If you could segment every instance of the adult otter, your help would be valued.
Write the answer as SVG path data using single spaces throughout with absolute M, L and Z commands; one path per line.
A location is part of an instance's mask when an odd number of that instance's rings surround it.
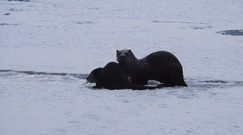
M 165 87 L 182 86 L 187 86 L 187 85 L 184 80 L 183 75 L 183 71 L 182 66 L 178 59 L 172 54 L 170 52 L 164 51 L 158 51 L 150 54 L 142 59 L 137 59 L 134 55 L 131 50 L 127 50 L 123 49 L 125 50 L 117 50 L 116 54 L 119 65 L 131 78 L 131 81 L 135 84 L 146 85 L 148 80 L 155 80 L 160 82 L 164 84 Z
M 93 70 L 87 78 L 87 81 L 91 83 L 96 83 L 96 86 L 92 87 L 95 88 L 104 88 L 112 90 L 117 89 L 130 89 L 137 90 L 154 89 L 159 87 L 156 87 L 148 86 L 133 84 L 128 78 L 130 77 L 125 72 L 121 70 L 118 64 L 114 62 L 110 62 L 103 68 L 97 68 Z

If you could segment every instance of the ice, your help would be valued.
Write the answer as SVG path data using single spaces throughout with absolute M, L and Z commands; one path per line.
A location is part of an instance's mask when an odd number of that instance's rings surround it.
M 192 1 L 178 0 L 163 1 L 159 0 L 123 0 L 119 1 L 109 0 L 94 0 L 90 1 L 78 0 L 36 0 L 16 1 L 0 0 L 0 135 L 75 135 L 79 134 L 86 135 L 159 135 L 163 134 L 182 135 L 222 135 L 226 134 L 243 135 L 243 106 L 242 102 L 243 96 L 242 88 L 243 84 L 243 39 L 241 34 L 243 26 L 243 2 L 239 0 L 230 1 L 226 0 L 196 0 Z M 188 88 L 179 87 L 158 89 L 151 91 L 116 90 L 112 91 L 103 89 L 99 90 L 92 89 L 93 84 L 85 84 L 85 76 L 95 68 L 100 67 L 111 61 L 116 61 L 115 54 L 117 49 L 131 49 L 138 58 L 144 57 L 150 53 L 160 50 L 167 50 L 176 55 L 183 65 L 185 80 L 188 84 Z

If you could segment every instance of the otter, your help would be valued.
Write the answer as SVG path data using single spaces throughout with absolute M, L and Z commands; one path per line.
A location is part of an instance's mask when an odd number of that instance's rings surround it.
M 183 73 L 182 65 L 176 57 L 176 56 L 169 52 L 165 51 L 159 51 L 152 53 L 145 57 L 141 59 L 137 59 L 134 55 L 132 51 L 129 49 L 124 49 L 122 50 L 117 50 L 116 53 L 117 60 L 119 64 L 120 67 L 130 76 L 132 83 L 137 84 L 143 85 L 147 84 L 148 79 L 149 80 L 154 80 L 158 81 L 163 84 L 164 87 L 183 86 L 187 86 L 187 85 L 184 80 Z
M 91 83 L 96 83 L 96 86 L 92 87 L 95 88 L 104 88 L 112 90 L 117 89 L 127 89 L 138 90 L 153 89 L 160 88 L 156 86 L 146 86 L 142 85 L 134 84 L 129 80 L 129 77 L 127 73 L 126 73 L 122 70 L 121 69 L 118 63 L 114 62 L 110 62 L 102 68 L 100 67 L 95 69 L 91 72 L 87 78 L 87 81 Z

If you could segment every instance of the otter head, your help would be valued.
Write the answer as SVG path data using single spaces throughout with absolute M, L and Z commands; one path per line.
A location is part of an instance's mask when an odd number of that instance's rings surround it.
M 133 53 L 130 49 L 124 49 L 122 50 L 117 50 L 116 53 L 116 57 L 118 62 L 121 63 L 126 63 L 132 61 L 137 60 Z
M 87 82 L 92 83 L 96 83 L 100 76 L 100 71 L 101 73 L 102 68 L 97 68 L 93 70 L 86 79 L 87 79 Z

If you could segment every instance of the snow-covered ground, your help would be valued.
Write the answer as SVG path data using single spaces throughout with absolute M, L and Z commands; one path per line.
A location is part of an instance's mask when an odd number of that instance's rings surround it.
M 243 0 L 196 0 L 192 1 L 184 0 L 89 0 L 31 0 L 27 2 L 0 0 L 0 135 L 7 135 L 111 135 L 159 135 L 163 134 L 182 135 L 243 135 L 243 129 L 243 36 L 224 35 L 216 32 L 227 30 L 243 30 Z M 85 80 L 68 75 L 38 74 L 27 74 L 17 71 L 31 71 L 56 73 L 88 74 L 92 69 L 102 66 L 111 61 L 116 61 L 115 56 L 116 49 L 130 48 L 139 59 L 153 52 L 159 50 L 166 50 L 175 54 L 183 65 L 185 79 L 189 86 L 188 88 L 168 88 L 140 91 L 124 90 L 120 91 L 98 90 L 91 90 L 91 84 L 84 85 Z M 15 71 L 5 71 L 10 69 Z

